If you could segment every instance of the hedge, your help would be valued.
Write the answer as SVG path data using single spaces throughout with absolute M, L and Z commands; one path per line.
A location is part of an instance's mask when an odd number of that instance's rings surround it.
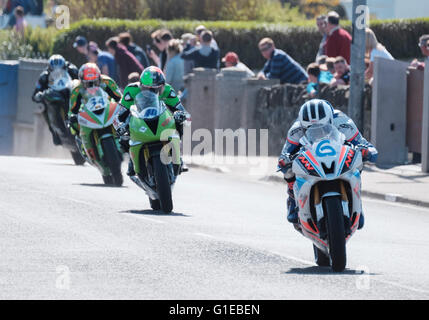
M 312 20 L 297 26 L 292 26 L 284 24 L 266 24 L 259 22 L 233 22 L 219 21 L 215 22 L 185 21 L 173 21 L 167 22 L 156 20 L 137 21 L 100 19 L 102 20 L 84 20 L 72 25 L 70 29 L 58 33 L 53 44 L 53 52 L 61 54 L 71 61 L 79 65 L 84 62 L 83 57 L 74 50 L 72 45 L 76 36 L 83 35 L 89 40 L 96 41 L 103 49 L 105 40 L 112 36 L 124 31 L 130 31 L 136 43 L 143 47 L 152 43 L 150 35 L 155 29 L 163 27 L 170 29 L 175 37 L 179 37 L 184 33 L 193 31 L 197 25 L 202 24 L 213 31 L 221 50 L 222 55 L 229 51 L 234 51 L 238 53 L 242 61 L 247 64 L 253 69 L 258 69 L 263 66 L 264 60 L 258 51 L 257 44 L 264 37 L 271 37 L 275 42 L 277 47 L 284 50 L 304 66 L 313 61 L 318 49 L 321 38 Z M 418 40 L 421 35 L 429 33 L 429 18 L 407 20 L 372 21 L 371 26 L 380 41 L 396 59 L 407 60 L 417 57 L 422 57 L 418 45 Z M 344 27 L 351 33 L 351 23 L 345 23 Z

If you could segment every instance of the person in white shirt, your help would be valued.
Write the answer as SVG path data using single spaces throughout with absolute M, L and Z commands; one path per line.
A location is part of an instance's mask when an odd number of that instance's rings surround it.
M 247 74 L 247 78 L 251 78 L 255 77 L 255 73 L 248 68 L 245 64 L 239 61 L 239 58 L 237 54 L 233 52 L 228 52 L 224 58 L 223 57 L 222 61 L 228 69 L 229 68 L 233 68 L 241 71 L 245 71 Z
M 374 33 L 370 28 L 366 28 L 366 55 L 369 60 L 369 65 L 365 73 L 366 80 L 369 80 L 373 78 L 374 67 L 374 63 L 375 57 L 379 57 L 390 60 L 394 60 L 393 56 L 389 53 L 387 49 L 380 43 L 378 41 Z

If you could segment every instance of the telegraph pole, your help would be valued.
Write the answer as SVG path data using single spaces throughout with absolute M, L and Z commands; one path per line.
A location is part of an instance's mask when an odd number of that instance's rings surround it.
M 368 9 L 367 4 L 367 0 L 353 0 L 352 29 L 351 63 L 351 76 L 350 85 L 349 108 L 349 116 L 353 119 L 360 130 L 362 131 L 364 126 L 363 112 L 365 80 L 365 55 L 366 47 L 365 28 L 367 25 Z

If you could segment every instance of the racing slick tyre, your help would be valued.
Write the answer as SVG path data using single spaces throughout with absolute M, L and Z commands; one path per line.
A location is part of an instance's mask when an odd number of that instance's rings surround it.
M 121 187 L 123 183 L 123 177 L 121 171 L 121 157 L 118 150 L 113 138 L 102 139 L 101 143 L 103 148 L 105 161 L 111 172 L 111 176 L 113 181 L 112 184 L 117 187 Z
M 159 198 L 159 202 L 162 210 L 166 213 L 171 213 L 173 209 L 172 194 L 169 176 L 168 175 L 167 167 L 162 163 L 159 155 L 152 157 L 152 163 L 153 169 L 156 185 L 156 190 L 158 194 Z
M 73 160 L 75 164 L 75 165 L 80 166 L 84 165 L 86 161 L 83 157 L 81 153 L 78 151 L 72 151 L 70 152 Z
M 331 264 L 333 271 L 338 272 L 343 272 L 346 266 L 346 244 L 344 222 L 344 218 L 342 206 L 341 199 L 340 197 L 328 197 L 323 200 L 323 205 L 325 214 L 327 217 L 327 223 L 328 237 L 330 256 L 331 260 Z

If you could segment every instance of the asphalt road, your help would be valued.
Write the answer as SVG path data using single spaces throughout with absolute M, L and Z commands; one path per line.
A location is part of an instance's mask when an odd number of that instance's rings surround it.
M 151 212 L 146 195 L 127 179 L 123 188 L 104 187 L 97 170 L 89 166 L 76 167 L 66 160 L 56 160 L 0 157 L 0 299 L 429 299 L 429 210 L 365 199 L 366 227 L 352 238 L 348 245 L 348 269 L 342 274 L 331 273 L 329 269 L 315 267 L 311 243 L 295 231 L 285 218 L 285 186 L 277 183 L 255 182 L 241 177 L 192 169 L 189 173 L 182 175 L 174 190 L 175 212 L 169 215 Z

